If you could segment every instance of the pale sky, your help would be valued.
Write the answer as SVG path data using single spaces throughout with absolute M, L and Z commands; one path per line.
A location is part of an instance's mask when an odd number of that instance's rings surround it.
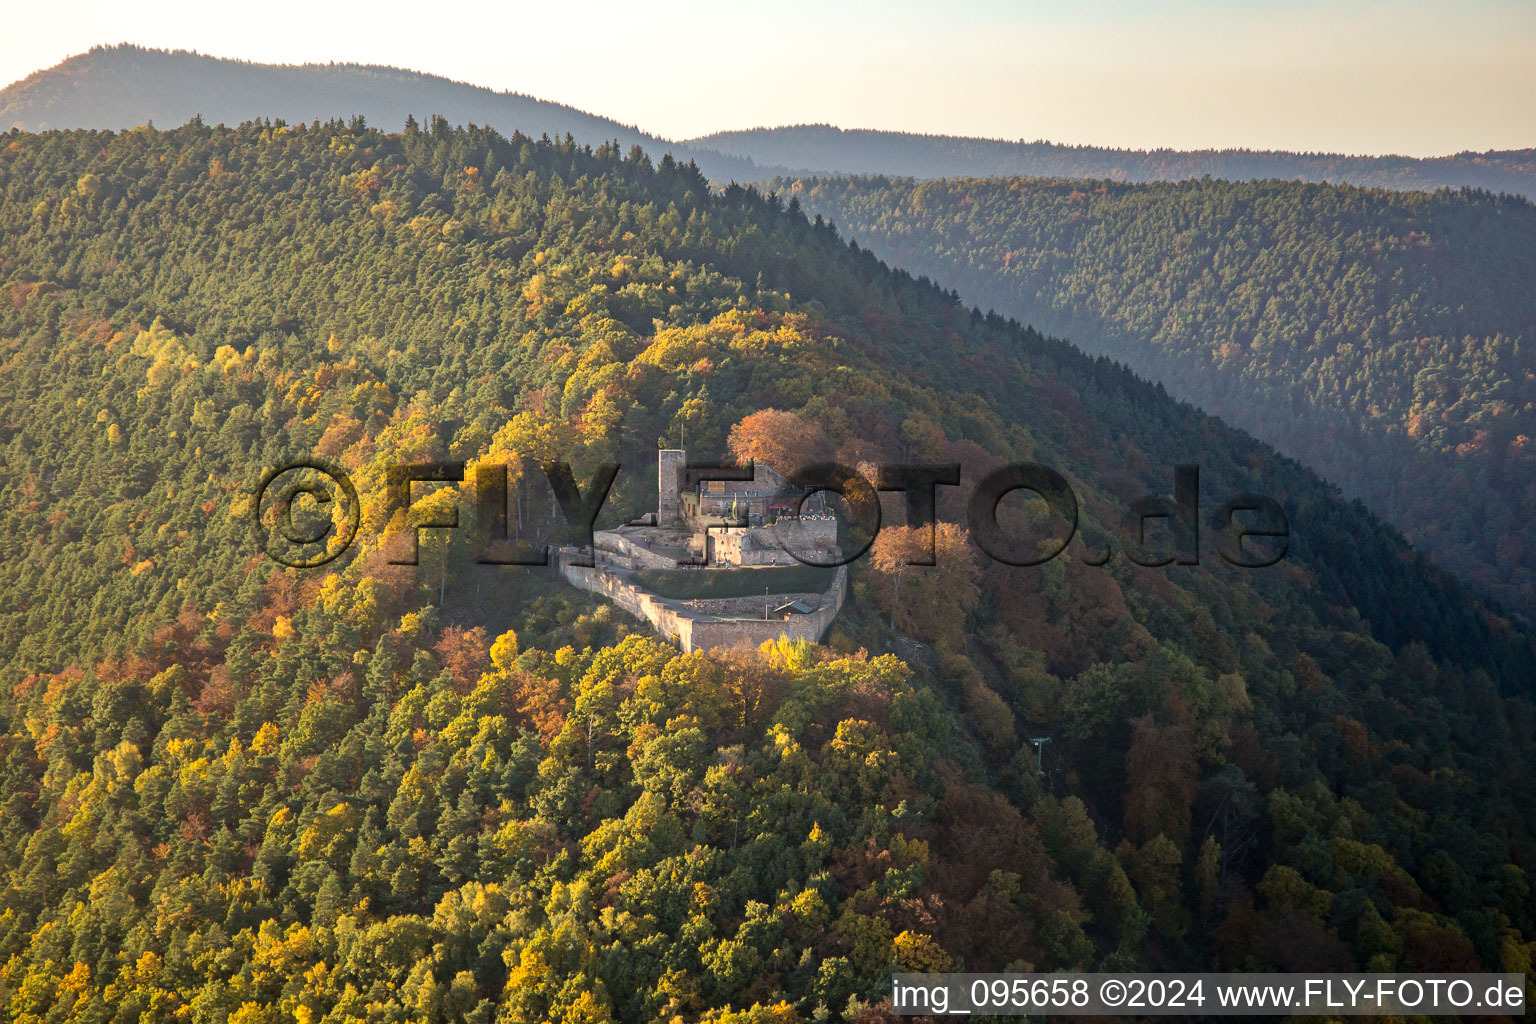
M 253 7 L 196 0 L 132 4 L 116 0 L 3 0 L 5 32 L 0 35 L 0 82 L 7 83 L 101 43 L 128 42 L 266 62 L 354 62 L 389 64 L 562 102 L 677 140 L 724 129 L 805 123 L 1141 148 L 1243 147 L 1417 155 L 1536 146 L 1536 0 L 1404 0 L 1384 4 L 1362 0 L 1185 0 L 1161 3 L 1132 0 L 950 0 L 928 4 L 899 0 L 666 3 L 631 0 L 327 4 L 274 0 Z

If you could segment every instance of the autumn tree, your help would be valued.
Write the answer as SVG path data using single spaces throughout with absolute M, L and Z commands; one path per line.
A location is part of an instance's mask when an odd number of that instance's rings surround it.
M 787 475 L 825 459 L 829 445 L 821 427 L 795 413 L 769 408 L 750 414 L 731 428 L 727 442 L 730 450 L 739 460 L 755 459 Z
M 966 617 L 978 607 L 980 574 L 967 530 L 952 523 L 937 523 L 932 529 L 932 565 L 920 564 L 929 560 L 929 528 L 908 526 L 885 527 L 876 538 L 869 555 L 872 589 L 877 605 L 888 614 L 891 628 L 952 647 L 962 646 Z

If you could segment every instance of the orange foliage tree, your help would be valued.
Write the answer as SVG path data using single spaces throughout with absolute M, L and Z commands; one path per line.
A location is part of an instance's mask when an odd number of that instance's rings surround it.
M 751 414 L 732 427 L 727 442 L 732 453 L 739 459 L 754 459 L 765 463 L 781 473 L 789 474 L 826 458 L 829 443 L 820 426 L 794 413 L 770 408 Z
M 870 549 L 870 564 L 874 602 L 889 614 L 892 628 L 930 640 L 942 646 L 957 648 L 963 644 L 965 618 L 977 607 L 979 596 L 979 573 L 967 530 L 955 524 L 939 522 L 933 528 L 933 565 L 910 564 L 928 560 L 928 528 L 899 526 L 883 528 Z

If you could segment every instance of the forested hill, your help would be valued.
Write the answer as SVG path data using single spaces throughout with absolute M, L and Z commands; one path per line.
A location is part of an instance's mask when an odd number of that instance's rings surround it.
M 795 207 L 737 187 L 717 195 L 697 171 L 670 160 L 451 128 L 442 119 L 395 136 L 341 122 L 0 136 L 0 1001 L 7 1019 L 512 1022 L 881 1020 L 892 968 L 1529 969 L 1536 931 L 1532 642 L 1305 469 L 1108 362 L 963 306 L 935 287 L 892 271 Z M 962 464 L 965 487 L 943 489 L 936 567 L 898 569 L 914 535 L 893 511 L 824 644 L 682 655 L 541 569 L 483 565 L 469 510 L 460 530 L 423 529 L 418 566 L 393 564 L 384 547 L 409 527 L 382 499 L 387 468 L 443 459 L 509 467 L 508 529 L 536 531 L 553 515 L 523 462 L 565 456 L 585 489 L 598 462 L 623 464 L 604 524 L 652 507 L 655 447 L 680 443 L 699 456 L 786 446 L 801 458 Z M 1081 540 L 1035 569 L 980 559 L 965 532 L 965 497 L 986 468 L 1030 459 L 1065 473 L 1081 503 Z M 265 469 L 315 455 L 344 467 L 363 496 L 357 543 L 323 569 L 286 569 L 269 557 L 251 505 Z M 1198 565 L 1137 566 L 1125 558 L 1130 504 L 1171 490 L 1173 465 L 1199 463 L 1207 529 Z M 1290 554 L 1267 569 L 1237 569 L 1216 556 L 1221 503 L 1238 491 L 1271 495 L 1290 515 Z M 1015 497 L 1000 512 L 1016 558 L 1049 553 L 1054 517 Z M 412 524 L 472 503 L 465 487 L 418 487 Z
M 1171 181 L 1211 177 L 1231 180 L 1274 179 L 1342 183 L 1402 190 L 1472 187 L 1536 197 L 1536 149 L 1460 153 L 1441 157 L 1368 156 L 1237 149 L 1183 151 L 1170 149 L 1140 150 L 867 130 L 844 130 L 825 124 L 722 132 L 690 140 L 690 144 L 769 166 L 792 168 L 798 173 L 906 176 L 922 178 L 1030 176 L 1145 181 Z
M 453 123 L 487 125 L 507 134 L 563 138 L 568 132 L 581 143 L 596 145 L 616 139 L 625 150 L 636 143 L 657 155 L 671 151 L 681 161 L 697 160 L 706 174 L 720 181 L 754 179 L 763 175 L 748 161 L 662 140 L 630 126 L 561 104 L 519 94 L 498 92 L 437 76 L 390 67 L 349 64 L 276 65 L 217 58 L 186 51 L 168 51 L 125 45 L 95 48 L 0 90 L 0 129 L 127 129 L 150 123 L 171 128 L 199 116 L 208 123 L 236 124 L 259 117 L 305 122 L 362 116 L 369 123 L 398 129 L 410 117 L 447 116 Z
M 1014 179 L 919 183 L 886 179 L 822 179 L 785 186 L 891 262 L 956 286 L 970 300 L 1071 337 L 1089 351 L 1108 354 L 1166 385 L 1176 394 L 1302 460 L 1398 525 L 1432 557 L 1523 614 L 1536 607 L 1536 308 L 1536 207 L 1526 200 L 1474 192 L 1423 194 L 1271 182 L 1132 185 Z

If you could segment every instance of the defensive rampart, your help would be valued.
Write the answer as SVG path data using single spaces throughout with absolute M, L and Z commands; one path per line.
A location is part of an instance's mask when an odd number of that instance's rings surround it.
M 731 612 L 749 613 L 763 606 L 764 597 L 687 601 L 661 598 L 635 585 L 625 573 L 609 571 L 602 566 L 586 567 L 574 564 L 569 550 L 557 553 L 561 573 L 573 586 L 603 596 L 631 615 L 651 624 L 660 634 L 679 645 L 684 652 L 721 647 L 754 646 L 783 636 L 817 642 L 840 610 L 847 593 L 847 567 L 837 568 L 825 593 L 768 595 L 766 601 L 775 608 L 798 599 L 815 607 L 806 614 L 790 614 L 784 618 L 753 618 L 731 617 Z

